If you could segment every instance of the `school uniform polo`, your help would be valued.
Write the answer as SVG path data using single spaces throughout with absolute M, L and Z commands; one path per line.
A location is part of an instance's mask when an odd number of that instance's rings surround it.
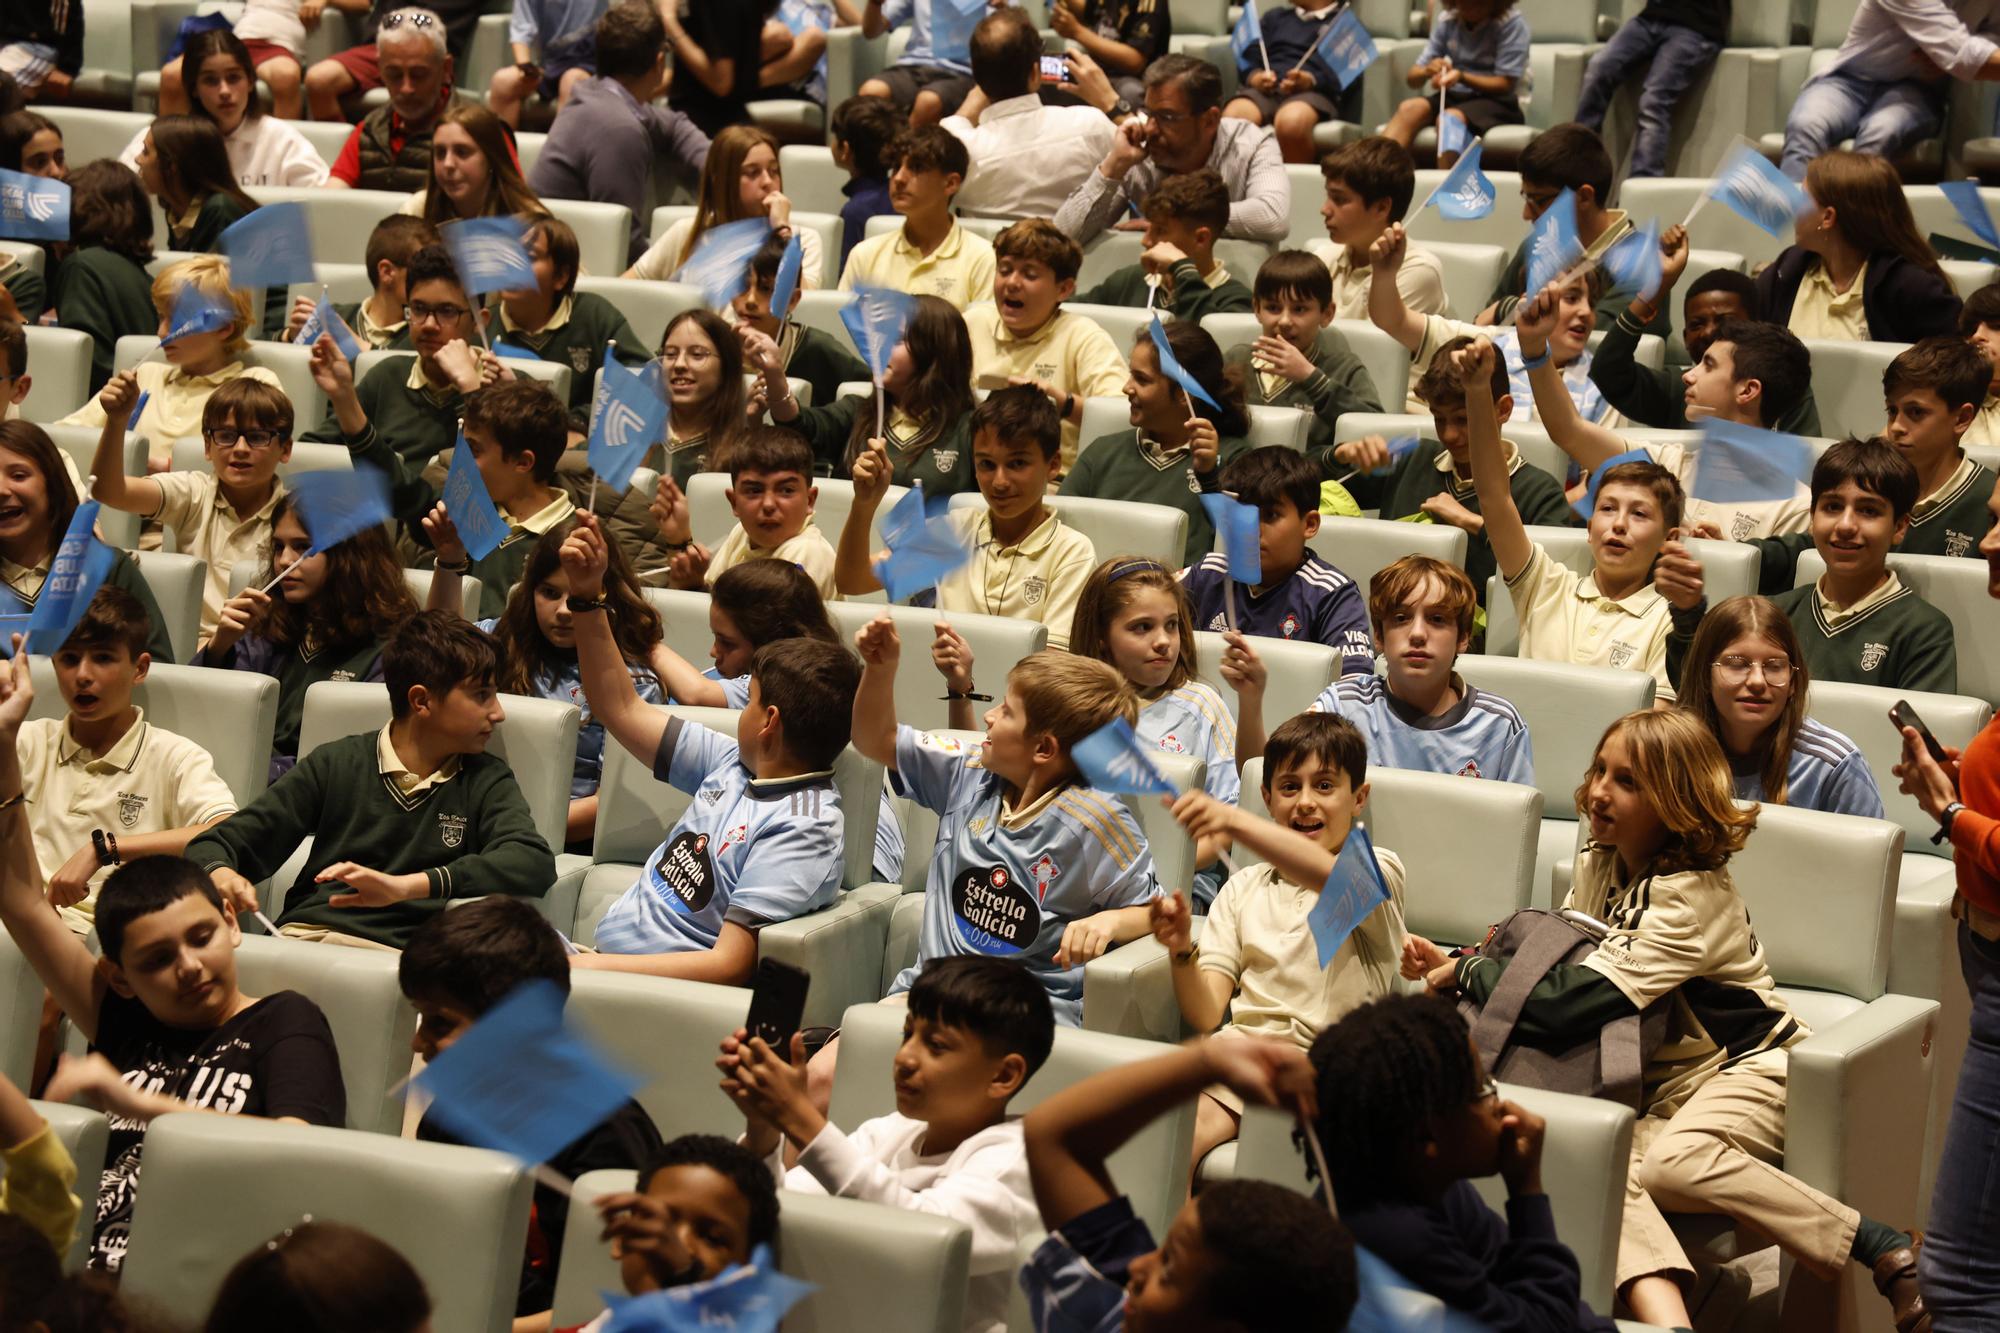
M 1307 452 L 1329 478 L 1348 472 L 1330 457 L 1335 441 L 1335 427 L 1340 415 L 1352 412 L 1382 412 L 1383 404 L 1366 366 L 1352 351 L 1344 335 L 1330 328 L 1319 332 L 1308 358 L 1314 367 L 1313 373 L 1298 383 L 1257 368 L 1250 344 L 1238 344 L 1225 351 L 1225 363 L 1241 369 L 1247 406 L 1266 405 L 1296 408 L 1306 412 L 1308 420 Z
M 1799 485 L 1793 498 L 1777 501 L 1758 501 L 1736 504 L 1720 504 L 1687 496 L 1684 502 L 1684 522 L 1690 530 L 1698 523 L 1711 523 L 1730 541 L 1746 541 L 1808 532 L 1812 506 L 1806 487 Z M 1697 463 L 1696 455 L 1678 443 L 1641 445 L 1659 465 L 1676 474 L 1685 492 L 1692 489 Z
M 1992 525 L 1992 516 L 1988 506 L 1997 480 L 1993 472 L 1969 457 L 1963 457 L 1952 475 L 1931 494 L 1919 500 L 1911 511 L 1909 528 L 1896 550 L 1901 554 L 1977 557 L 1977 547 Z
M 1638 670 L 1655 677 L 1657 699 L 1674 699 L 1674 685 L 1667 668 L 1666 641 L 1672 626 L 1670 605 L 1651 582 L 1624 598 L 1615 600 L 1600 593 L 1593 575 L 1580 575 L 1555 560 L 1538 543 L 1529 561 L 1507 584 L 1520 626 L 1520 658 Z
M 194 741 L 148 723 L 141 708 L 134 723 L 101 758 L 75 740 L 67 718 L 36 718 L 23 723 L 17 741 L 37 862 L 46 881 L 79 849 L 92 846 L 92 830 L 101 829 L 115 837 L 154 833 L 206 823 L 234 813 L 238 805 L 229 788 L 217 775 L 210 754 Z M 94 911 L 96 891 L 111 870 L 102 867 L 91 876 L 91 896 L 74 908 L 86 930 Z
M 1871 335 L 1864 305 L 1864 290 L 1868 262 L 1864 261 L 1845 293 L 1836 290 L 1824 263 L 1809 265 L 1799 284 L 1787 322 L 1788 330 L 1801 339 L 1870 340 Z
M 1127 349 L 1120 349 L 1107 331 L 1092 320 L 1059 307 L 1040 328 L 1021 336 L 1008 329 L 994 304 L 984 300 L 964 311 L 975 376 L 1022 377 L 1048 384 L 1060 394 L 1073 394 L 1080 398 L 1121 396 L 1128 373 Z M 1062 473 L 1074 465 L 1078 447 L 1078 426 L 1066 420 L 1062 428 Z
M 154 474 L 150 479 L 161 488 L 161 504 L 147 517 L 174 534 L 177 550 L 208 562 L 199 630 L 203 641 L 215 632 L 221 611 L 230 594 L 231 570 L 242 561 L 260 568 L 270 549 L 273 510 L 287 490 L 281 480 L 273 480 L 271 496 L 247 516 L 240 513 L 222 492 L 218 478 L 210 471 L 169 472 Z
M 834 576 L 835 554 L 832 545 L 809 516 L 802 531 L 773 548 L 760 548 L 751 541 L 741 523 L 735 524 L 723 542 L 712 555 L 706 574 L 707 582 L 711 587 L 724 572 L 751 559 L 775 559 L 794 564 L 811 579 L 826 601 L 838 600 L 840 596 Z
M 150 460 L 158 464 L 170 460 L 175 439 L 201 436 L 204 407 L 215 389 L 234 379 L 249 378 L 280 388 L 276 375 L 263 367 L 247 367 L 240 360 L 231 362 L 211 374 L 196 376 L 162 361 L 146 361 L 133 368 L 139 389 L 148 396 L 134 433 L 147 437 Z M 104 410 L 94 393 L 78 408 L 56 424 L 100 428 L 106 423 Z
M 1326 263 L 1332 278 L 1333 301 L 1336 318 L 1366 320 L 1372 269 L 1366 250 L 1334 243 L 1326 239 L 1314 239 L 1303 247 Z M 1431 252 L 1413 244 L 1407 247 L 1396 285 L 1404 306 L 1421 314 L 1447 316 L 1451 314 L 1441 262 Z
M 978 301 L 991 299 L 995 270 L 994 250 L 988 240 L 970 232 L 955 221 L 943 241 L 928 255 L 922 253 L 908 240 L 904 227 L 861 241 L 850 255 L 839 282 L 839 290 L 852 291 L 861 286 L 884 287 L 914 295 L 936 295 L 962 311 Z
M 896 406 L 886 412 L 883 434 L 891 463 L 891 484 L 906 487 L 921 483 L 927 498 L 977 491 L 971 449 L 971 413 L 952 420 L 937 418 L 922 423 Z M 822 406 L 800 405 L 798 417 L 782 426 L 804 437 L 817 459 L 836 475 L 848 474 L 847 456 L 857 418 L 865 415 L 871 435 L 876 410 L 874 397 L 849 394 Z
M 370 349 L 410 348 L 408 318 L 385 324 L 377 324 L 369 313 L 367 301 L 357 303 L 352 307 L 336 307 L 336 311 L 361 341 Z
M 1882 584 L 1846 608 L 1833 606 L 1821 589 L 1824 579 L 1779 593 L 1771 599 L 1787 614 L 1800 638 L 1802 652 L 1814 679 L 1948 693 L 1957 693 L 1955 631 L 1949 619 L 1890 571 Z
M 1385 679 L 1372 674 L 1347 675 L 1327 687 L 1306 710 L 1338 715 L 1355 725 L 1366 741 L 1370 763 L 1385 767 L 1534 785 L 1531 739 L 1524 719 L 1506 699 L 1469 685 L 1454 673 L 1451 684 L 1460 694 L 1459 702 L 1439 715 L 1423 715 L 1392 693 Z
M 1013 545 L 1000 545 L 993 535 L 990 510 L 981 508 L 951 511 L 950 517 L 964 543 L 973 549 L 972 560 L 941 580 L 936 590 L 936 607 L 949 611 L 964 611 L 1043 623 L 1048 629 L 1048 648 L 1068 649 L 1075 605 L 1098 559 L 1090 540 L 1050 511 L 1040 524 Z

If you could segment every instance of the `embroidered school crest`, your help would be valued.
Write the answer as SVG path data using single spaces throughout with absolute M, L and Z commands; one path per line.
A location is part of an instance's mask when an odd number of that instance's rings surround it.
M 1023 580 L 1022 588 L 1024 603 L 1028 606 L 1035 606 L 1041 603 L 1046 593 L 1047 587 L 1046 579 L 1039 575 L 1032 575 Z
M 444 846 L 449 849 L 456 849 L 463 843 L 467 823 L 466 816 L 441 812 L 438 817 L 441 838 Z
M 1200 484 L 1191 466 L 1186 470 L 1186 481 L 1191 494 L 1200 494 L 1201 490 Z
M 1875 642 L 1869 642 L 1864 645 L 1860 661 L 1861 670 L 1874 672 L 1886 658 L 1888 645 Z
M 350 682 L 358 679 L 354 672 L 344 669 L 336 669 L 329 675 L 328 680 L 336 682 Z
M 954 469 L 959 458 L 959 450 L 955 448 L 933 450 L 933 459 L 939 474 L 948 474 Z
M 135 827 L 149 800 L 146 795 L 119 791 L 117 812 L 120 823 L 125 828 L 130 829 Z
M 1187 753 L 1187 747 L 1178 737 L 1175 733 L 1170 732 L 1160 738 L 1159 748 L 1172 753 L 1183 754 Z
M 570 349 L 569 354 L 573 371 L 576 375 L 588 375 L 593 369 L 596 361 L 592 349 L 579 347 Z
M 1631 662 L 1636 652 L 1635 645 L 1621 642 L 1613 644 L 1609 656 L 1609 665 L 1614 668 L 1624 668 Z
M 1300 623 L 1296 613 L 1288 612 L 1281 625 L 1281 633 L 1284 638 L 1290 639 L 1296 637 L 1300 630 Z
M 989 956 L 1011 956 L 1031 947 L 1040 932 L 1041 914 L 1038 902 L 1012 877 L 1003 865 L 985 868 L 971 867 L 959 874 L 951 884 L 950 902 L 961 935 L 974 951 Z
M 1035 884 L 1038 899 L 1045 900 L 1051 886 L 1060 873 L 1059 867 L 1050 855 L 1044 853 L 1030 868 L 1030 874 Z
M 1756 516 L 1738 511 L 1733 521 L 1731 531 L 1731 540 L 1740 542 L 1749 540 L 1759 526 Z
M 1962 557 L 1967 555 L 1973 544 L 1974 539 L 1970 534 L 1962 533 L 1952 530 L 1947 530 L 1944 545 L 1944 554 L 1950 557 Z

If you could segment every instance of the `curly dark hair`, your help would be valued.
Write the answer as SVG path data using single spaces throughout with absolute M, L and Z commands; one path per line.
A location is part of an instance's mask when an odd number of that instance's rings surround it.
M 533 695 L 535 680 L 575 654 L 555 648 L 540 631 L 534 608 L 535 588 L 560 569 L 560 547 L 576 525 L 572 519 L 552 528 L 537 541 L 493 631 L 501 655 L 495 682 L 503 693 Z M 604 583 L 612 629 L 622 657 L 629 663 L 643 667 L 663 633 L 660 615 L 641 593 L 618 542 L 606 542 L 609 560 Z
M 300 605 L 275 597 L 252 630 L 282 645 L 300 645 L 310 636 L 327 643 L 346 644 L 388 640 L 399 625 L 420 611 L 406 584 L 403 572 L 382 529 L 370 526 L 323 552 L 329 564 L 318 596 Z M 297 514 L 295 491 L 282 496 L 272 511 L 273 528 L 287 516 Z M 277 574 L 269 560 L 259 583 L 267 582 Z M 302 514 L 296 520 L 304 527 Z
M 1219 1321 L 1238 1322 L 1250 1333 L 1289 1333 L 1302 1329 L 1343 1329 L 1359 1294 L 1353 1236 L 1320 1203 L 1291 1189 L 1266 1181 L 1230 1180 L 1206 1188 L 1194 1199 L 1204 1246 L 1218 1261 L 1206 1282 L 1205 1305 Z
M 779 1221 L 779 1204 L 776 1185 L 766 1164 L 742 1145 L 717 1135 L 685 1134 L 665 1143 L 643 1162 L 637 1174 L 637 1189 L 645 1192 L 657 1171 L 683 1165 L 702 1165 L 730 1179 L 749 1206 L 748 1245 L 752 1250 L 764 1243 L 776 1246 Z

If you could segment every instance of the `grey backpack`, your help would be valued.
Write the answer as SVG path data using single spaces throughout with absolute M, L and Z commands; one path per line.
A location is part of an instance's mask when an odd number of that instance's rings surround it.
M 1666 1001 L 1656 1002 L 1643 1012 L 1619 1019 L 1564 1052 L 1552 1052 L 1512 1041 L 1513 1031 L 1531 991 L 1556 965 L 1580 963 L 1596 950 L 1609 931 L 1605 925 L 1581 912 L 1522 909 L 1497 925 L 1477 952 L 1487 957 L 1508 961 L 1507 969 L 1482 1008 L 1464 1000 L 1459 1004 L 1485 1066 L 1495 1079 L 1535 1088 L 1607 1099 L 1640 1109 L 1645 1063 L 1663 1040 L 1666 1024 Z

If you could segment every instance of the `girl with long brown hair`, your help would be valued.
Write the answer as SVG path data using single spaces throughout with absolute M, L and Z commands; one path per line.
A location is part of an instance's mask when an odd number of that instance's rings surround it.
M 413 195 L 402 211 L 437 225 L 464 219 L 506 215 L 530 217 L 547 213 L 547 208 L 527 184 L 518 165 L 503 121 L 479 104 L 452 105 L 442 115 L 433 136 L 429 177 L 425 188 Z
M 237 182 L 221 132 L 213 120 L 199 116 L 162 116 L 153 121 L 138 157 L 137 168 L 143 188 L 157 199 L 168 221 L 169 245 L 176 250 L 214 252 L 223 230 L 259 206 Z
M 694 215 L 671 225 L 623 276 L 665 281 L 687 261 L 704 232 L 717 225 L 758 217 L 767 217 L 775 231 L 790 232 L 792 203 L 784 194 L 778 140 L 766 130 L 750 124 L 729 125 L 714 137 L 702 171 Z M 800 230 L 801 252 L 800 289 L 818 289 L 822 281 L 821 237 L 815 227 Z
M 727 471 L 728 452 L 747 420 L 748 403 L 744 386 L 741 342 L 734 330 L 712 311 L 700 309 L 680 313 L 668 324 L 659 353 L 670 402 L 666 470 L 683 490 L 694 472 L 706 470 Z

